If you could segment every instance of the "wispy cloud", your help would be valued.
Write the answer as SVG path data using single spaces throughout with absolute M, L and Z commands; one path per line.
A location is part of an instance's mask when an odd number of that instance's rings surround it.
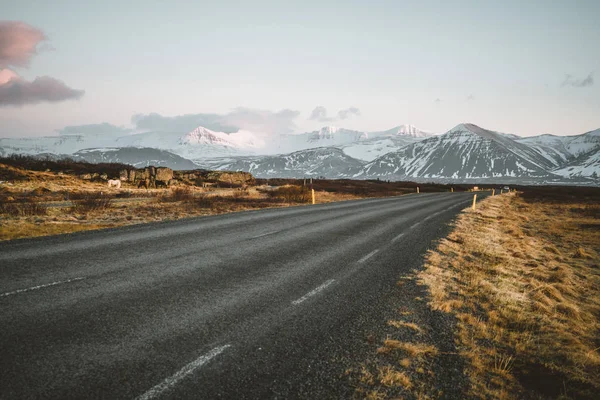
M 566 75 L 564 80 L 561 85 L 561 87 L 570 86 L 580 88 L 586 87 L 593 86 L 594 82 L 593 72 L 587 76 L 587 77 L 579 79 L 574 77 L 570 75 Z
M 300 112 L 286 109 L 275 112 L 271 111 L 239 107 L 226 114 L 217 114 L 203 113 L 174 116 L 163 116 L 157 113 L 143 114 L 137 114 L 132 117 L 132 122 L 137 129 L 176 132 L 188 132 L 200 126 L 216 131 L 232 133 L 242 130 L 246 130 L 267 135 L 292 132 L 295 128 L 294 120 L 299 116 Z
M 338 118 L 342 120 L 346 119 L 352 116 L 360 116 L 360 110 L 355 107 L 352 107 L 338 111 Z
M 327 116 L 327 111 L 325 107 L 321 106 L 317 106 L 311 113 L 309 120 L 313 120 L 321 122 L 329 122 L 334 120 L 334 119 Z
M 58 102 L 71 99 L 78 99 L 84 95 L 84 91 L 70 88 L 61 81 L 48 76 L 36 77 L 32 82 L 19 78 L 13 78 L 0 85 L 0 106 L 19 106 L 44 102 Z
M 31 59 L 37 52 L 37 47 L 39 43 L 47 39 L 45 34 L 40 30 L 23 22 L 17 21 L 0 21 L 0 67 L 6 67 L 10 66 L 17 67 L 27 67 Z
M 128 133 L 133 130 L 127 128 L 116 126 L 112 124 L 104 122 L 99 124 L 92 124 L 72 126 L 68 126 L 56 131 L 62 135 L 93 135 L 98 134 L 115 135 L 119 135 Z
M 336 118 L 332 117 L 329 117 L 326 108 L 322 106 L 317 106 L 312 112 L 308 120 L 313 120 L 321 122 L 329 122 L 339 120 L 344 120 L 352 116 L 360 116 L 360 110 L 355 107 L 351 107 L 338 111 Z

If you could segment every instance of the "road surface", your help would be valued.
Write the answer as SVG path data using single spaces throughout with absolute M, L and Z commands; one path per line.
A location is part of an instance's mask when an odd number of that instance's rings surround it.
M 0 399 L 50 398 L 59 399 L 101 398 L 106 399 L 257 398 L 348 398 L 353 393 L 342 373 L 365 356 L 363 342 L 368 331 L 381 322 L 381 306 L 400 275 L 421 264 L 425 250 L 446 230 L 445 225 L 473 201 L 471 193 L 430 193 L 395 197 L 246 212 L 11 242 L 0 243 Z

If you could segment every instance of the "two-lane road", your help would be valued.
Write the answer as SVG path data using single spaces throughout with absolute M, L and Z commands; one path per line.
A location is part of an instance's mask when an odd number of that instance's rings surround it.
M 106 399 L 227 398 L 345 398 L 352 390 L 340 377 L 346 367 L 358 361 L 366 332 L 379 321 L 381 304 L 401 273 L 418 266 L 428 245 L 444 231 L 443 226 L 472 201 L 472 193 L 436 193 L 247 212 L 0 244 L 0 398 L 102 398 Z

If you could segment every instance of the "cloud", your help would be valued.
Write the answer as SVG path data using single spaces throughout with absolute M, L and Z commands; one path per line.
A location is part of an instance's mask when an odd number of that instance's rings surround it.
M 68 126 L 56 131 L 62 135 L 93 135 L 97 134 L 116 135 L 125 134 L 130 132 L 133 130 L 122 127 L 119 127 L 106 122 L 98 124 L 92 124 L 73 126 Z
M 175 132 L 179 132 L 186 133 L 200 126 L 210 129 L 214 131 L 219 131 L 229 133 L 236 132 L 239 128 L 232 126 L 224 126 L 221 120 L 222 116 L 215 114 L 188 114 L 170 117 L 161 115 L 157 113 L 152 113 L 148 114 L 139 114 L 133 115 L 131 121 L 140 130 Z
M 13 72 L 5 73 L 4 70 L 0 73 L 4 78 L 9 77 L 5 82 L 0 81 L 0 107 L 5 106 L 21 106 L 27 104 L 33 104 L 43 102 L 56 102 L 73 99 L 78 99 L 82 97 L 85 92 L 81 90 L 72 89 L 57 79 L 47 76 L 37 77 L 31 82 L 20 78 Z
M 46 35 L 40 30 L 25 23 L 17 21 L 0 21 L 0 67 L 6 67 L 10 66 L 17 67 L 27 67 L 31 59 L 37 52 L 37 47 L 39 43 L 47 39 Z
M 337 114 L 337 118 L 328 117 L 326 108 L 322 106 L 317 106 L 312 112 L 308 120 L 313 120 L 321 122 L 329 122 L 339 120 L 343 120 L 348 118 L 354 115 L 359 117 L 360 111 L 357 107 L 352 107 L 345 109 L 340 110 Z
M 354 115 L 356 116 L 360 116 L 360 111 L 358 108 L 354 107 L 349 107 L 351 108 L 340 110 L 338 113 L 338 118 L 342 120 L 349 118 L 349 117 Z
M 137 114 L 132 117 L 132 123 L 140 130 L 179 132 L 186 133 L 200 126 L 216 131 L 232 133 L 244 130 L 266 135 L 291 132 L 295 129 L 294 119 L 301 114 L 297 111 L 286 109 L 277 112 L 239 107 L 225 114 L 211 114 L 207 113 L 189 114 L 170 117 L 161 115 L 157 113 L 143 114 Z
M 326 122 L 333 121 L 333 118 L 329 118 L 327 115 L 327 111 L 325 107 L 321 106 L 317 106 L 311 113 L 309 120 L 313 120 L 321 122 Z
M 293 132 L 295 128 L 294 120 L 300 115 L 300 112 L 288 109 L 284 109 L 277 112 L 239 107 L 222 117 L 225 125 L 237 126 L 242 130 L 246 130 L 259 133 L 276 134 Z
M 580 88 L 591 86 L 593 86 L 594 82 L 593 72 L 586 77 L 587 78 L 579 79 L 575 78 L 570 75 L 565 75 L 565 79 L 561 85 L 561 87 L 568 86 L 570 86 Z
M 47 40 L 46 35 L 40 30 L 25 23 L 17 21 L 0 21 L 0 106 L 20 106 L 44 102 L 56 102 L 81 98 L 85 92 L 71 88 L 61 81 L 48 76 L 37 77 L 32 81 L 27 81 L 7 67 L 28 67 L 33 56 L 37 54 L 37 47 L 43 41 Z

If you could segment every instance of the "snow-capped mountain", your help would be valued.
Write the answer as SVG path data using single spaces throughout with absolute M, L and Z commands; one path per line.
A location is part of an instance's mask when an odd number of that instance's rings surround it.
M 385 138 L 372 138 L 340 146 L 336 146 L 343 150 L 345 154 L 358 159 L 366 161 L 371 161 L 387 153 L 396 151 L 409 144 L 422 140 L 423 139 L 408 135 L 405 136 L 399 135 Z
M 38 137 L 22 138 L 0 138 L 0 153 L 5 155 L 14 154 L 34 155 L 43 153 L 62 154 L 71 154 L 83 149 L 93 147 L 107 147 L 114 146 L 115 138 L 113 137 L 98 135 L 61 135 L 57 136 Z
M 423 131 L 412 125 L 404 124 L 385 131 L 368 132 L 368 137 L 371 138 L 386 137 L 407 136 L 415 138 L 424 138 L 429 137 L 433 135 L 431 132 Z
M 337 178 L 350 177 L 359 172 L 363 165 L 361 161 L 348 156 L 338 149 L 330 147 L 303 150 L 289 154 L 270 156 L 239 157 L 223 159 L 221 163 L 217 160 L 212 160 L 200 166 L 209 169 L 243 171 L 252 173 L 256 177 L 266 178 L 275 177 L 290 178 L 313 177 L 323 176 L 329 178 Z
M 119 163 L 128 164 L 138 168 L 142 168 L 148 166 L 161 166 L 170 168 L 176 170 L 190 170 L 199 168 L 192 162 L 175 154 L 162 150 L 151 148 L 138 148 L 129 147 L 125 148 L 115 148 L 87 149 L 81 150 L 69 156 L 71 159 L 84 161 L 92 163 Z
M 148 162 L 161 162 L 167 160 L 164 155 L 150 155 L 148 149 L 167 152 L 184 160 L 209 168 L 243 170 L 262 176 L 302 177 L 313 176 L 398 179 L 459 181 L 480 180 L 521 180 L 542 182 L 557 179 L 577 180 L 599 175 L 596 151 L 600 151 L 600 129 L 575 136 L 543 135 L 525 138 L 484 129 L 472 124 L 461 124 L 442 135 L 432 135 L 409 125 L 401 125 L 385 131 L 363 132 L 328 126 L 312 132 L 267 136 L 245 131 L 233 133 L 216 132 L 200 126 L 189 132 L 147 132 L 118 135 L 65 135 L 37 138 L 0 138 L 0 155 L 20 154 L 72 155 L 95 162 L 114 161 L 136 164 L 145 163 L 131 148 L 140 149 L 139 155 L 145 152 Z
M 564 137 L 546 134 L 537 136 L 517 139 L 518 142 L 525 144 L 532 148 L 549 161 L 556 167 L 563 165 L 574 159 L 575 155 L 570 152 L 565 145 L 568 137 Z
M 275 153 L 279 154 L 320 147 L 337 146 L 358 142 L 367 139 L 368 135 L 364 132 L 349 130 L 330 126 L 326 126 L 317 131 L 309 132 L 298 134 L 284 134 L 274 138 L 272 144 L 266 151 L 271 154 Z
M 483 129 L 473 124 L 460 124 L 443 135 L 431 137 L 404 147 L 397 152 L 389 153 L 366 165 L 356 178 L 383 177 L 389 179 L 419 179 L 464 181 L 473 179 L 514 178 L 531 178 L 538 179 L 551 178 L 555 176 L 546 170 L 552 167 L 549 161 L 527 146 L 499 133 Z

